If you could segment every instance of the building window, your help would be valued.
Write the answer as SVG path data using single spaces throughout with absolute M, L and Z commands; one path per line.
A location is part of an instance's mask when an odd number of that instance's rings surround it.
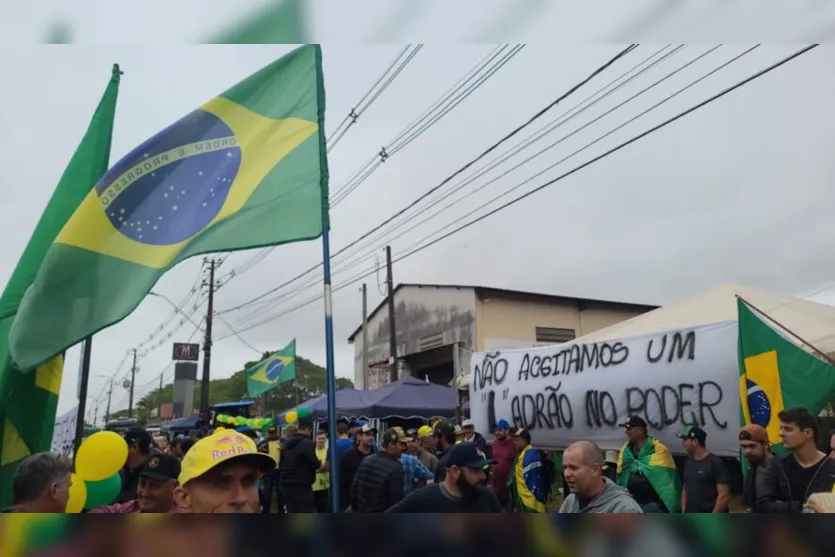
M 545 343 L 558 344 L 567 342 L 575 339 L 576 337 L 574 329 L 570 329 L 546 327 L 536 327 L 536 343 Z

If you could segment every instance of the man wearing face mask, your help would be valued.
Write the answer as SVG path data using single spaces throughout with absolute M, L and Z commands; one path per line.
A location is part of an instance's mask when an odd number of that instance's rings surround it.
M 198 441 L 188 452 L 183 460 L 178 486 L 174 489 L 174 501 L 180 512 L 198 514 L 259 513 L 258 481 L 261 476 L 274 470 L 277 462 L 267 454 L 259 453 L 255 443 L 251 438 L 230 430 L 218 430 L 213 434 Z
M 494 493 L 485 487 L 486 479 L 483 467 L 491 463 L 474 443 L 464 442 L 453 446 L 445 457 L 447 466 L 445 478 L 442 483 L 433 484 L 412 493 L 399 503 L 385 512 L 391 513 L 500 513 L 501 509 Z

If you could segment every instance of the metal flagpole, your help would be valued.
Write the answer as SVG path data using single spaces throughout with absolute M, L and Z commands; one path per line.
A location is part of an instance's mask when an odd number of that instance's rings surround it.
M 335 372 L 334 343 L 332 309 L 332 293 L 329 236 L 329 226 L 325 225 L 323 229 L 322 237 L 323 255 L 325 326 L 326 354 L 326 370 L 328 421 L 328 445 L 330 472 L 330 480 L 331 512 L 340 513 L 339 490 L 339 479 L 336 422 L 335 391 Z

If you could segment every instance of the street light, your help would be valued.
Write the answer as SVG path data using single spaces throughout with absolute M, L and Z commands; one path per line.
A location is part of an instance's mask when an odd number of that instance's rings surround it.
M 148 295 L 162 299 L 168 303 L 174 309 L 175 313 L 181 315 L 192 324 L 200 330 L 202 331 L 201 325 L 194 321 L 191 317 L 181 310 L 181 308 L 179 307 L 166 296 L 152 291 L 149 291 Z

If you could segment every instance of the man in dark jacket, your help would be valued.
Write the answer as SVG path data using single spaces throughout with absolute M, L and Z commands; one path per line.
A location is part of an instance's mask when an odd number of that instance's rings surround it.
M 473 421 L 469 419 L 462 421 L 462 429 L 464 433 L 464 442 L 473 442 L 483 452 L 487 452 L 487 445 L 486 440 L 482 434 L 475 431 L 475 426 Z
M 364 425 L 356 431 L 355 435 L 356 439 L 356 446 L 347 450 L 340 459 L 339 470 L 339 476 L 340 502 L 341 510 L 347 510 L 351 505 L 351 486 L 359 468 L 363 460 L 374 453 L 374 443 L 377 432 L 377 430 L 368 425 Z
M 741 452 L 745 455 L 749 468 L 744 480 L 743 491 L 746 506 L 752 513 L 762 512 L 758 503 L 759 495 L 763 492 L 763 487 L 769 480 L 770 467 L 774 456 L 769 450 L 768 434 L 762 426 L 754 424 L 748 424 L 740 429 L 738 435 Z
M 816 445 L 817 431 L 817 421 L 815 416 L 805 408 L 793 408 L 779 413 L 780 429 L 784 447 L 791 452 L 786 457 L 773 459 L 769 472 L 768 480 L 763 486 L 762 493 L 758 493 L 758 504 L 760 512 L 773 513 L 800 513 L 808 497 L 815 493 L 831 493 L 835 484 L 835 462 L 818 450 Z
M 311 437 L 312 425 L 309 420 L 300 420 L 299 426 L 295 433 L 288 439 L 281 453 L 281 469 L 280 480 L 284 498 L 284 503 L 288 513 L 316 513 L 312 488 L 315 478 L 315 474 L 322 464 L 316 456 L 314 443 Z
M 127 503 L 137 499 L 137 490 L 140 476 L 151 455 L 151 435 L 141 427 L 131 427 L 123 436 L 129 448 L 127 460 L 124 467 L 120 472 L 122 487 L 115 503 Z
M 378 454 L 367 457 L 361 463 L 351 487 L 351 505 L 355 512 L 368 513 L 381 513 L 404 499 L 405 476 L 400 458 L 406 447 L 407 438 L 403 437 L 396 429 L 389 429 L 382 436 L 382 449 Z
M 439 461 L 435 473 L 434 483 L 442 483 L 445 479 L 447 470 L 449 466 L 445 460 L 451 449 L 456 443 L 455 427 L 449 422 L 444 420 L 437 423 L 434 428 L 434 436 L 436 440 Z

